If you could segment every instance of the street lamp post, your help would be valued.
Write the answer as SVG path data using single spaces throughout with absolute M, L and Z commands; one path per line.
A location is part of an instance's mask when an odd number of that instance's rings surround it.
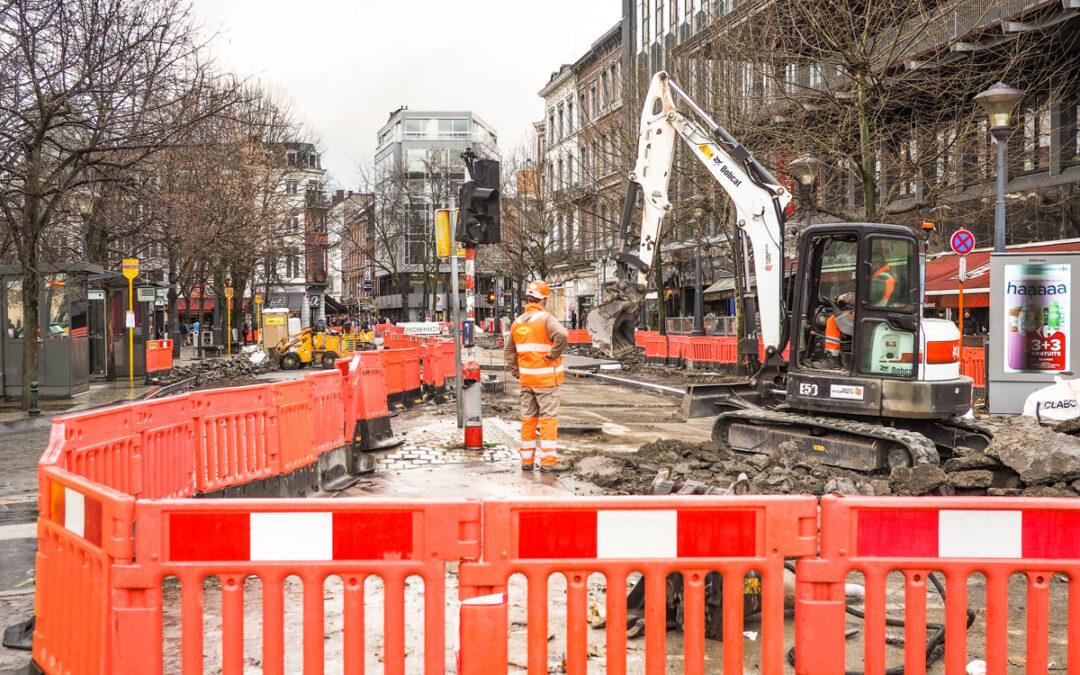
M 691 336 L 705 336 L 703 301 L 703 280 L 702 257 L 705 247 L 701 245 L 695 253 L 695 290 L 693 326 Z M 693 213 L 700 237 L 705 218 L 705 209 L 696 206 Z
M 788 168 L 798 181 L 801 187 L 802 198 L 805 215 L 805 227 L 809 227 L 812 223 L 813 198 L 813 187 L 819 167 L 819 161 L 809 155 L 803 155 L 789 163 Z
M 1002 253 L 1006 251 L 1005 236 L 1006 213 L 1004 200 L 1006 180 L 1006 157 L 1007 141 L 1011 132 L 1011 117 L 1024 92 L 999 82 L 988 89 L 975 96 L 974 100 L 982 106 L 988 115 L 991 134 L 997 144 L 997 170 L 994 241 L 994 253 Z

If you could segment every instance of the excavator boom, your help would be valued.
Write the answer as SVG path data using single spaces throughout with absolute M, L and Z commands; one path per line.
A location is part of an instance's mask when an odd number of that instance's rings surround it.
M 606 290 L 605 302 L 590 312 L 586 323 L 595 346 L 617 358 L 635 349 L 634 332 L 644 302 L 662 223 L 671 208 L 668 192 L 676 139 L 680 137 L 734 202 L 744 262 L 753 255 L 755 284 L 751 287 L 748 270 L 740 275 L 747 316 L 760 315 L 761 337 L 769 353 L 781 350 L 785 341 L 782 301 L 784 211 L 792 196 L 750 153 L 698 106 L 662 71 L 653 77 L 642 111 L 636 164 L 630 175 L 621 224 L 621 250 L 617 255 L 617 282 Z M 636 244 L 631 241 L 630 229 L 639 191 L 642 197 L 641 225 Z M 681 98 L 712 131 L 707 132 L 699 123 L 681 114 L 675 106 L 674 94 Z

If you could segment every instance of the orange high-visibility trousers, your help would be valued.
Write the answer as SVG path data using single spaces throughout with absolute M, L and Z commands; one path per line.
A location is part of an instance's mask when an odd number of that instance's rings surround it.
M 551 466 L 557 463 L 558 412 L 560 395 L 558 387 L 544 388 L 536 388 L 522 387 L 520 393 L 522 412 L 520 455 L 523 466 L 532 466 L 538 457 L 542 466 Z
M 835 315 L 830 315 L 827 320 L 825 332 L 824 349 L 831 354 L 839 356 L 841 351 L 841 343 L 843 334 L 839 328 Z

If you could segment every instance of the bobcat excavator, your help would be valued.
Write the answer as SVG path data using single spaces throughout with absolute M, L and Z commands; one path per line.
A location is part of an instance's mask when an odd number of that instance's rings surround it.
M 983 449 L 991 433 L 973 420 L 960 418 L 971 409 L 973 380 L 960 374 L 960 334 L 952 321 L 923 318 L 925 240 L 906 227 L 886 224 L 836 223 L 814 225 L 798 231 L 795 264 L 785 265 L 785 209 L 792 198 L 788 190 L 723 128 L 714 121 L 662 71 L 653 77 L 641 117 L 637 161 L 631 174 L 621 219 L 622 249 L 617 255 L 617 282 L 606 290 L 605 302 L 590 313 L 586 322 L 595 346 L 617 358 L 635 349 L 634 331 L 646 292 L 658 234 L 669 208 L 668 187 L 676 143 L 680 138 L 732 200 L 736 214 L 736 281 L 745 327 L 738 344 L 756 371 L 746 383 L 690 386 L 681 405 L 684 418 L 718 415 L 713 428 L 713 440 L 738 452 L 772 453 L 788 442 L 825 463 L 865 472 L 919 464 L 936 464 L 959 447 Z M 629 234 L 639 191 L 643 198 L 640 232 L 635 250 Z M 683 101 L 710 130 L 676 110 L 674 96 Z M 764 346 L 764 357 L 759 359 L 759 340 Z

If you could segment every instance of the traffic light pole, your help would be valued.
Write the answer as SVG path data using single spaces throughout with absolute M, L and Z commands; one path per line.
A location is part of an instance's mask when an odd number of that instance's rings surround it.
M 466 245 L 465 270 L 466 316 L 463 334 L 462 376 L 464 381 L 462 385 L 462 403 L 464 415 L 464 445 L 466 449 L 478 450 L 483 449 L 482 405 L 480 365 L 476 358 L 474 341 L 476 326 L 476 291 L 475 258 L 477 249 L 476 245 Z
M 455 401 L 457 425 L 459 429 L 464 428 L 464 413 L 462 397 L 462 350 L 461 329 L 462 325 L 460 313 L 459 278 L 457 253 L 455 249 L 450 255 L 451 265 L 451 283 L 453 329 L 455 360 Z M 454 232 L 450 243 L 453 247 L 456 240 L 456 232 Z M 456 229 L 456 219 L 451 218 L 451 228 Z

